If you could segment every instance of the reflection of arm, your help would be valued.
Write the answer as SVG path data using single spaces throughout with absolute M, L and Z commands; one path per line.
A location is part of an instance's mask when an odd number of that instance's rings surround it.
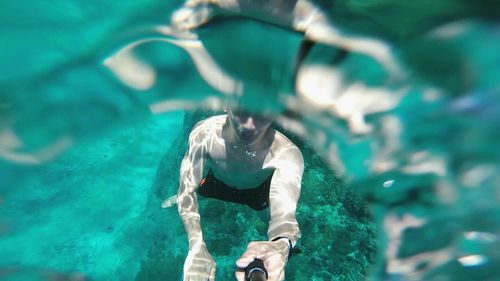
M 278 237 L 287 237 L 291 242 L 293 246 L 300 237 L 300 230 L 295 215 L 298 201 L 300 196 L 301 184 L 301 180 L 304 168 L 302 155 L 297 147 L 293 146 L 281 152 L 275 165 L 276 168 L 271 182 L 270 197 L 270 209 L 271 219 L 268 231 L 268 237 L 270 240 Z
M 285 27 L 291 28 L 293 26 L 294 16 L 294 10 L 298 0 L 289 0 L 285 1 L 281 0 L 240 0 L 236 1 L 232 0 L 219 0 L 219 6 L 228 11 L 240 14 L 250 18 L 254 18 L 260 20 Z
M 333 25 L 330 20 L 328 15 L 313 1 L 307 0 L 212 0 L 220 6 L 228 10 L 246 17 L 253 18 L 290 29 L 303 33 L 308 40 L 363 54 L 371 57 L 375 59 L 395 74 L 398 72 L 398 65 L 392 56 L 390 46 L 378 39 L 364 36 L 357 36 L 346 34 Z M 238 2 L 232 5 L 228 4 Z
M 316 18 L 319 10 L 312 4 L 310 0 L 187 0 L 183 8 L 174 13 L 172 20 L 173 26 L 183 27 L 189 29 L 195 28 L 208 22 L 214 16 L 218 15 L 239 16 L 254 19 L 285 28 L 302 32 L 306 30 L 302 27 Z
M 204 243 L 201 228 L 196 191 L 202 178 L 206 171 L 208 139 L 203 125 L 195 127 L 191 133 L 189 139 L 189 147 L 182 161 L 180 171 L 180 182 L 177 197 L 178 211 L 184 225 L 188 237 L 190 250 L 195 246 Z

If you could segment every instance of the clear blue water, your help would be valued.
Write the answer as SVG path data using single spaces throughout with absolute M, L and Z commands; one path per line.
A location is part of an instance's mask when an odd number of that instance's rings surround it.
M 287 280 L 500 280 L 500 198 L 499 179 L 500 99 L 499 5 L 492 1 L 427 1 L 415 3 L 383 0 L 375 1 L 315 1 L 345 37 L 374 38 L 388 44 L 400 68 L 395 74 L 373 56 L 351 50 L 344 58 L 338 48 L 317 43 L 305 57 L 296 77 L 294 68 L 303 36 L 261 21 L 225 19 L 195 31 L 207 51 L 227 76 L 242 83 L 241 105 L 283 113 L 277 121 L 279 128 L 300 144 L 307 164 L 298 216 L 303 235 L 299 245 L 304 252 L 292 258 L 287 267 Z M 183 228 L 174 209 L 160 209 L 161 201 L 176 192 L 180 159 L 185 150 L 188 130 L 199 119 L 219 111 L 228 94 L 222 77 L 212 84 L 187 51 L 197 49 L 180 44 L 180 35 L 157 32 L 152 26 L 167 25 L 169 16 L 183 1 L 149 1 L 115 3 L 62 1 L 1 2 L 0 21 L 0 197 L 0 280 L 180 280 L 187 246 Z M 252 212 L 241 206 L 205 200 L 201 204 L 207 243 L 218 265 L 217 280 L 232 280 L 235 262 L 250 240 L 265 239 L 267 214 Z M 143 42 L 133 47 L 133 61 L 115 55 L 131 42 Z M 105 61 L 112 57 L 122 64 L 120 74 Z M 305 90 L 294 84 L 301 77 L 305 82 Z

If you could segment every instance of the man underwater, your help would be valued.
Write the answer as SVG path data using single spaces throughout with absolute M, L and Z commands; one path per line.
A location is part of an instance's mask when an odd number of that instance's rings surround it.
M 301 180 L 304 168 L 302 154 L 295 144 L 271 127 L 271 120 L 257 115 L 239 111 L 230 111 L 227 115 L 214 116 L 201 121 L 195 125 L 189 136 L 189 147 L 181 164 L 179 188 L 176 199 L 178 210 L 186 231 L 189 243 L 189 252 L 184 264 L 184 281 L 197 281 L 214 280 L 216 265 L 207 248 L 203 238 L 198 207 L 197 194 L 206 197 L 244 204 L 256 210 L 270 209 L 270 221 L 267 235 L 270 241 L 255 241 L 249 243 L 245 252 L 236 262 L 238 269 L 236 275 L 237 281 L 243 281 L 245 277 L 244 268 L 256 258 L 262 260 L 268 272 L 270 281 L 284 281 L 284 269 L 289 257 L 289 253 L 300 237 L 300 232 L 295 215 L 301 188 Z M 164 202 L 164 207 L 171 205 L 174 197 Z

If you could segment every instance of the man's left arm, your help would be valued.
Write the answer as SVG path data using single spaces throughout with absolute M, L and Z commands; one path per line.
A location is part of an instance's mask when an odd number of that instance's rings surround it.
M 271 183 L 269 199 L 270 201 L 270 216 L 271 218 L 268 230 L 268 235 L 269 241 L 259 241 L 249 243 L 247 250 L 236 263 L 238 267 L 243 269 L 256 258 L 262 259 L 269 274 L 269 281 L 279 281 L 284 280 L 284 269 L 289 257 L 290 250 L 296 243 L 300 237 L 300 230 L 296 218 L 297 203 L 300 197 L 301 181 L 304 168 L 302 155 L 299 149 L 293 145 L 283 150 L 273 162 L 275 170 Z M 244 273 L 240 271 L 236 273 L 237 281 L 244 281 Z
M 303 160 L 301 152 L 297 147 L 293 146 L 284 151 L 282 156 L 277 160 L 277 166 L 272 179 L 269 198 L 270 202 L 270 216 L 271 218 L 268 230 L 268 237 L 271 242 L 279 237 L 288 239 L 293 247 L 300 237 L 300 230 L 296 218 L 296 211 L 301 189 L 301 181 L 304 168 Z

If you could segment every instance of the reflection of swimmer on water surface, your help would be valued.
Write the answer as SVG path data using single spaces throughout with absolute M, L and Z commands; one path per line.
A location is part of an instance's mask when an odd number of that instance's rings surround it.
M 365 37 L 354 37 L 341 32 L 332 24 L 325 13 L 311 1 L 298 0 L 260 1 L 196 0 L 198 1 L 186 1 L 182 7 L 173 13 L 170 26 L 158 30 L 164 37 L 159 39 L 180 47 L 189 55 L 199 76 L 214 89 L 223 94 L 241 96 L 248 93 L 265 95 L 265 91 L 275 94 L 283 89 L 270 89 L 289 79 L 286 68 L 294 68 L 293 81 L 298 105 L 297 109 L 302 115 L 331 114 L 346 121 L 350 131 L 355 134 L 367 134 L 373 131 L 374 127 L 366 121 L 366 116 L 388 111 L 395 107 L 408 90 L 398 85 L 388 88 L 389 78 L 404 75 L 404 71 L 395 70 L 396 66 L 386 44 L 382 41 Z M 210 18 L 219 17 L 225 19 L 230 19 L 234 15 L 276 25 L 303 33 L 303 45 L 296 57 L 296 64 L 290 63 L 293 59 L 278 61 L 288 55 L 253 52 L 261 49 L 262 42 L 273 39 L 276 33 L 256 32 L 249 34 L 242 34 L 227 36 L 227 32 L 237 32 L 241 30 L 228 28 L 229 24 L 208 25 L 206 30 L 197 34 L 197 28 L 210 23 Z M 154 85 L 155 75 L 146 76 L 139 58 L 135 63 L 131 62 L 133 57 L 120 52 L 107 64 L 124 83 L 143 90 Z M 151 110 L 155 113 L 171 110 L 183 104 L 169 99 L 151 103 Z M 379 69 L 381 81 L 366 83 L 362 74 L 367 69 Z M 271 43 L 277 49 L 283 47 L 286 35 Z M 292 99 L 287 99 L 288 107 L 293 106 Z M 260 71 L 253 71 L 253 67 L 257 67 Z M 267 27 L 265 23 L 258 27 Z M 380 63 L 386 68 L 379 68 Z
M 194 29 L 209 22 L 212 17 L 221 15 L 226 16 L 239 16 L 259 20 L 303 33 L 306 39 L 312 41 L 366 55 L 375 59 L 387 69 L 394 76 L 401 75 L 401 70 L 391 52 L 390 46 L 378 39 L 363 36 L 346 35 L 331 23 L 329 17 L 312 0 L 273 0 L 267 1 L 259 0 L 255 1 L 247 0 L 187 0 L 182 8 L 177 10 L 172 16 L 171 25 L 182 30 L 189 30 Z
M 269 274 L 269 280 L 284 280 L 284 271 L 291 249 L 300 237 L 300 232 L 296 218 L 296 210 L 301 188 L 301 180 L 304 168 L 302 154 L 294 143 L 271 127 L 271 119 L 239 111 L 230 112 L 226 115 L 214 116 L 199 122 L 192 131 L 189 138 L 189 148 L 181 164 L 179 190 L 176 197 L 170 198 L 164 202 L 163 207 L 171 206 L 174 202 L 178 202 L 178 210 L 185 227 L 189 242 L 189 252 L 184 265 L 184 280 L 214 280 L 216 264 L 209 253 L 203 238 L 198 207 L 197 195 L 244 204 L 256 210 L 262 210 L 269 207 L 270 217 L 268 232 L 269 241 L 255 241 L 248 244 L 246 252 L 235 262 L 239 269 L 243 269 L 256 258 L 262 259 Z M 235 275 L 239 281 L 244 280 L 244 271 L 238 270 Z

